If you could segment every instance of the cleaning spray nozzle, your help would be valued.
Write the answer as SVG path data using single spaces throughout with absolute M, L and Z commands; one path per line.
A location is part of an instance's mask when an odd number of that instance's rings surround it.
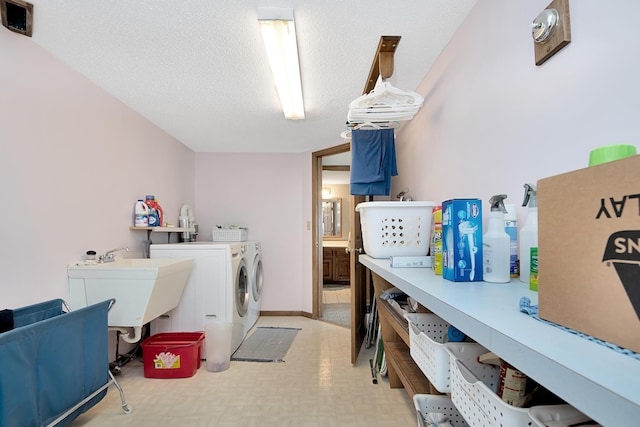
M 507 211 L 504 205 L 504 201 L 507 197 L 507 195 L 505 194 L 501 194 L 499 195 L 495 195 L 490 198 L 489 202 L 491 209 L 489 209 L 493 212 L 495 211 L 500 212 L 507 213 Z
M 531 184 L 524 184 L 525 191 L 524 200 L 522 206 L 537 207 L 537 191 L 535 185 Z

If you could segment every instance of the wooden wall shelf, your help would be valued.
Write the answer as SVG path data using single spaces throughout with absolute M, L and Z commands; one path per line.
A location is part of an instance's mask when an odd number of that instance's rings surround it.
M 518 306 L 521 297 L 528 296 L 533 304 L 539 303 L 537 293 L 529 290 L 528 286 L 516 279 L 507 285 L 478 282 L 457 283 L 448 281 L 424 268 L 391 268 L 388 259 L 374 259 L 367 255 L 360 255 L 359 262 L 369 268 L 373 274 L 376 291 L 384 287 L 394 286 L 486 348 L 500 356 L 580 411 L 589 416 L 602 425 L 629 425 L 630 420 L 640 420 L 640 360 L 541 322 L 519 311 Z M 381 326 L 392 319 L 380 302 L 379 309 Z M 403 341 L 388 332 L 389 325 L 383 331 L 383 341 Z M 406 377 L 416 377 L 409 368 L 399 368 Z M 388 366 L 400 365 L 394 362 L 398 356 L 391 350 L 393 361 Z
M 374 273 L 373 281 L 376 297 L 376 301 L 385 353 L 390 388 L 404 388 L 411 398 L 416 394 L 440 394 L 427 379 L 410 355 L 410 340 L 407 320 L 405 319 L 389 305 L 387 301 L 380 298 L 380 294 L 392 286 Z

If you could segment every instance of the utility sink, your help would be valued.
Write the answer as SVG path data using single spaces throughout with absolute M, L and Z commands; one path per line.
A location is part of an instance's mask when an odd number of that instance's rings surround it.
M 176 307 L 179 303 L 180 299 L 193 265 L 193 259 L 159 259 L 119 259 L 112 262 L 91 264 L 83 263 L 70 264 L 67 269 L 70 292 L 70 303 L 72 310 L 113 298 L 117 301 L 108 313 L 108 327 L 132 327 L 138 330 L 145 324 Z

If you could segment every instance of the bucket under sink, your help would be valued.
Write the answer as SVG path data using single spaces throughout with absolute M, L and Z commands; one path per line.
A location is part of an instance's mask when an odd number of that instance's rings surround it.
M 145 324 L 174 308 L 178 305 L 193 265 L 193 259 L 159 259 L 135 258 L 117 260 L 113 262 L 92 264 L 80 263 L 70 264 L 67 269 L 70 294 L 70 305 L 72 310 L 114 298 L 116 302 L 108 313 L 108 327 L 127 327 L 140 328 Z

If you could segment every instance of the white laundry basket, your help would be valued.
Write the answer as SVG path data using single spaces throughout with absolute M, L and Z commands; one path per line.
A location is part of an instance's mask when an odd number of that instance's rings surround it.
M 437 395 L 417 394 L 413 396 L 414 404 L 416 411 L 418 427 L 425 427 L 432 424 L 427 424 L 426 417 L 430 414 L 444 414 L 452 427 L 468 427 L 468 425 L 462 416 L 453 404 L 450 398 L 445 395 Z
M 545 427 L 549 425 L 561 426 L 584 425 L 590 425 L 591 419 L 570 405 L 550 405 L 546 406 L 535 406 L 529 409 L 529 414 L 537 427 Z
M 529 414 L 529 409 L 516 407 L 506 403 L 496 394 L 499 383 L 500 367 L 481 363 L 477 361 L 477 357 L 489 351 L 478 344 L 467 343 L 463 346 L 458 343 L 448 343 L 444 346 L 450 355 L 451 397 L 453 403 L 471 427 L 525 427 L 534 426 L 533 421 Z
M 410 347 L 410 355 L 424 374 L 438 391 L 442 393 L 449 392 L 450 388 L 449 359 L 449 355 L 444 346 L 445 339 L 447 336 L 449 325 L 445 320 L 432 313 L 410 313 L 405 315 L 409 325 Z
M 223 241 L 226 242 L 239 242 L 246 241 L 248 236 L 248 228 L 239 228 L 231 229 L 221 228 L 223 229 L 214 228 L 212 231 L 212 240 L 215 242 Z
M 362 233 L 364 250 L 370 256 L 374 258 L 388 258 L 392 256 L 426 256 L 430 245 L 430 238 L 432 214 L 433 208 L 438 204 L 427 201 L 410 201 L 408 202 L 369 202 L 359 203 L 355 209 L 361 216 Z

